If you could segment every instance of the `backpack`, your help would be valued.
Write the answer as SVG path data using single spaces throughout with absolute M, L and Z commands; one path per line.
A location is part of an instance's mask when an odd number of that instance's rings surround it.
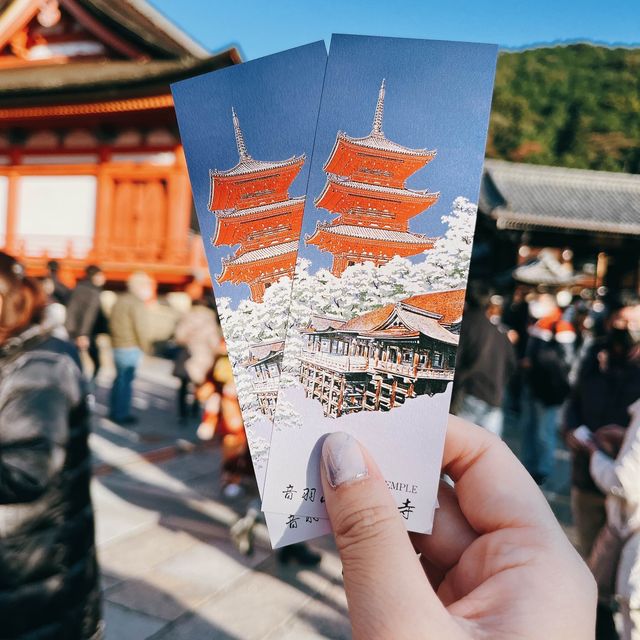
M 534 398 L 549 406 L 560 406 L 569 395 L 571 389 L 569 379 L 570 367 L 566 361 L 562 347 L 555 338 L 556 328 L 554 324 L 553 331 L 553 338 L 547 342 L 536 338 L 536 342 L 530 356 L 530 365 L 528 379 Z

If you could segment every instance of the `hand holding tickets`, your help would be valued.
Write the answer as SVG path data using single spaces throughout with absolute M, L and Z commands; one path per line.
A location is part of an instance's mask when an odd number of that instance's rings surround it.
M 449 417 L 442 469 L 455 481 L 455 489 L 441 484 L 433 535 L 409 534 L 376 464 L 351 435 L 337 432 L 326 437 L 322 449 L 322 480 L 327 508 L 343 563 L 345 584 L 354 638 L 367 640 L 428 638 L 453 640 L 477 638 L 505 639 L 556 638 L 579 640 L 594 637 L 596 590 L 592 576 L 563 533 L 539 489 L 508 448 L 495 436 L 458 418 Z

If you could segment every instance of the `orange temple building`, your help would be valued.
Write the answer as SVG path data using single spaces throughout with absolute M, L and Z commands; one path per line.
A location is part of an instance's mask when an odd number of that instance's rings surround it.
M 281 277 L 293 275 L 302 220 L 305 197 L 289 197 L 289 188 L 305 163 L 305 155 L 294 156 L 286 160 L 269 162 L 254 160 L 247 150 L 237 115 L 233 109 L 232 116 L 239 161 L 233 168 L 225 171 L 211 170 L 211 194 L 208 209 L 216 214 L 217 221 L 216 232 L 212 241 L 215 246 L 240 244 L 233 256 L 222 260 L 222 271 L 217 278 L 219 283 L 228 282 L 235 284 L 245 283 L 249 286 L 252 300 L 261 302 L 266 289 Z
M 379 267 L 396 255 L 404 257 L 418 254 L 433 247 L 434 239 L 409 231 L 409 220 L 429 208 L 438 200 L 439 194 L 423 190 L 409 190 L 405 185 L 407 179 L 433 159 L 437 152 L 424 149 L 410 149 L 387 139 L 382 130 L 385 93 L 384 79 L 379 92 L 371 133 L 358 139 L 339 131 L 331 154 L 324 167 L 328 177 L 325 187 L 315 202 L 316 206 L 339 216 L 334 221 L 318 223 L 313 234 L 305 238 L 306 242 L 333 254 L 332 274 L 339 276 L 349 265 L 370 261 Z
M 193 213 L 192 198 L 169 85 L 179 79 L 241 62 L 235 48 L 212 56 L 143 0 L 0 0 L 0 248 L 19 257 L 34 276 L 44 275 L 48 259 L 58 259 L 63 276 L 71 285 L 90 261 L 103 267 L 111 286 L 120 286 L 133 270 L 144 269 L 165 289 L 183 288 L 196 277 L 206 282 L 206 260 Z

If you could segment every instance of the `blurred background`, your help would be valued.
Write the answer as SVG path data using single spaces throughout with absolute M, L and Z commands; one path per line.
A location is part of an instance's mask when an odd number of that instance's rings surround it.
M 0 0 L 0 249 L 18 258 L 45 286 L 50 302 L 49 323 L 78 344 L 92 388 L 93 492 L 108 638 L 349 638 L 339 562 L 328 541 L 311 548 L 300 549 L 294 558 L 272 556 L 260 524 L 253 550 L 229 534 L 229 528 L 251 510 L 255 493 L 238 424 L 237 402 L 216 319 L 209 278 L 169 88 L 169 83 L 318 39 L 328 40 L 332 32 L 495 42 L 501 44 L 473 251 L 469 305 L 482 313 L 467 332 L 486 331 L 485 320 L 503 337 L 499 376 L 484 359 L 484 374 L 496 383 L 489 391 L 469 386 L 470 372 L 478 373 L 478 345 L 465 344 L 456 383 L 457 410 L 502 434 L 538 480 L 570 537 L 584 549 L 586 533 L 575 526 L 576 500 L 593 491 L 575 479 L 575 458 L 560 435 L 584 423 L 576 415 L 581 399 L 581 363 L 597 346 L 612 354 L 611 327 L 639 333 L 640 273 L 640 8 L 636 2 L 402 2 L 234 2 L 157 0 Z M 117 370 L 111 312 L 134 273 L 148 276 L 143 348 L 128 415 L 114 415 L 108 398 Z M 562 356 L 570 391 L 549 405 L 532 396 L 532 348 L 545 332 L 573 334 Z M 204 375 L 193 375 L 190 349 L 209 348 L 212 360 Z M 640 387 L 631 387 L 627 399 L 640 398 Z

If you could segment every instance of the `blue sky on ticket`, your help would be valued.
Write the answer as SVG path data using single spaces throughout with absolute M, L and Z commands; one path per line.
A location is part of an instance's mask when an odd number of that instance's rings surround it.
M 281 161 L 304 154 L 307 158 L 289 188 L 290 196 L 304 196 L 306 188 L 326 58 L 324 43 L 317 42 L 250 62 L 202 75 L 172 85 L 181 136 L 185 149 L 195 204 L 217 297 L 228 296 L 235 303 L 250 296 L 247 284 L 217 283 L 214 278 L 222 271 L 222 259 L 231 256 L 236 249 L 236 245 L 213 246 L 211 240 L 216 232 L 216 216 L 209 208 L 212 170 L 226 171 L 238 164 L 239 156 L 232 118 L 232 107 L 236 111 L 248 154 L 257 161 Z
M 431 162 L 411 176 L 406 183 L 407 188 L 440 192 L 440 198 L 426 212 L 412 220 L 411 228 L 429 236 L 439 236 L 446 230 L 440 218 L 450 211 L 453 200 L 460 196 L 476 202 L 483 159 L 493 84 L 496 49 L 494 45 L 409 39 L 334 35 L 331 42 L 317 132 L 302 233 L 312 234 L 317 221 L 334 218 L 328 211 L 314 207 L 314 199 L 320 195 L 327 181 L 324 166 L 332 151 L 339 130 L 354 138 L 370 134 L 381 82 L 386 81 L 382 129 L 387 139 L 407 147 L 434 150 L 438 153 Z M 315 268 L 330 267 L 332 256 L 310 245 L 300 244 L 300 255 L 311 260 Z

